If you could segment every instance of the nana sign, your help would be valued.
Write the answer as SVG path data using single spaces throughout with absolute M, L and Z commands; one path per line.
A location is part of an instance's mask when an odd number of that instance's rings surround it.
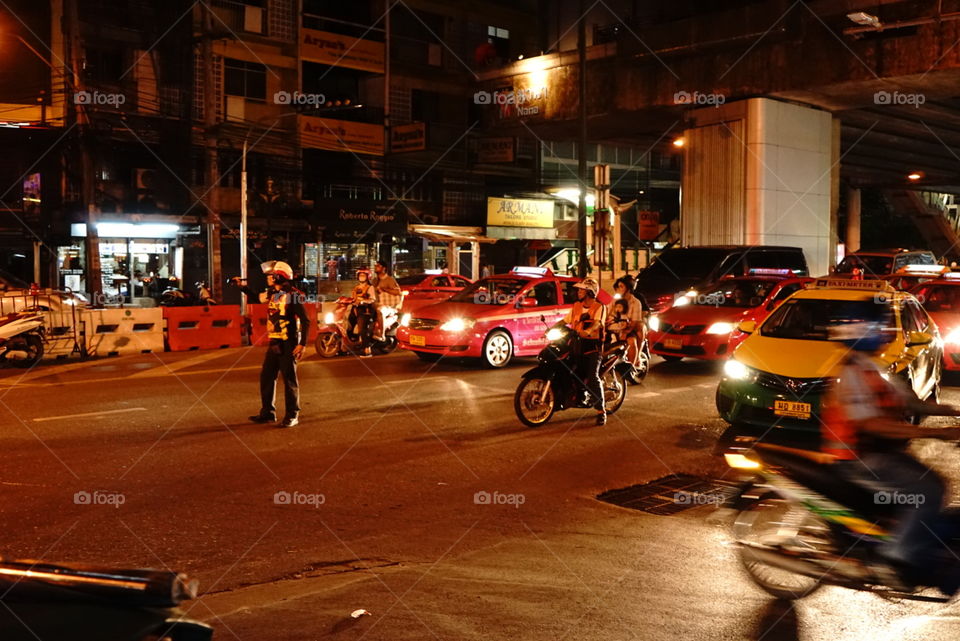
M 487 226 L 554 228 L 554 200 L 496 198 L 488 198 L 487 215 Z

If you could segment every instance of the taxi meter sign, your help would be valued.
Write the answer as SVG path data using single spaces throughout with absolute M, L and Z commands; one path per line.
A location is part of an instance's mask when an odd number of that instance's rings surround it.
M 836 279 L 817 279 L 812 286 L 814 288 L 835 288 L 865 291 L 891 291 L 892 287 L 886 281 L 880 280 L 858 280 Z

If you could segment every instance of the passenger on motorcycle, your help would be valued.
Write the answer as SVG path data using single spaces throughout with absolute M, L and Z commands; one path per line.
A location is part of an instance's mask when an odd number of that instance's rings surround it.
M 376 290 L 370 279 L 370 269 L 362 268 L 357 271 L 358 284 L 354 288 L 352 294 L 353 301 L 348 318 L 352 331 L 358 338 L 364 349 L 364 356 L 371 355 L 369 340 L 370 323 L 375 313 Z
M 579 336 L 575 344 L 579 375 L 594 399 L 594 407 L 597 412 L 596 425 L 606 425 L 606 412 L 602 385 L 599 372 L 602 357 L 607 308 L 596 299 L 599 292 L 599 284 L 594 278 L 587 278 L 576 284 L 578 299 L 564 319 L 556 325 L 566 325 Z
M 402 292 L 396 280 L 390 273 L 386 265 L 382 261 L 377 261 L 374 268 L 375 274 L 373 282 L 376 289 L 377 301 L 377 322 L 374 328 L 374 337 L 379 341 L 384 341 L 385 316 L 392 310 L 399 312 L 403 299 Z
M 899 503 L 892 537 L 880 548 L 881 564 L 874 568 L 879 583 L 904 589 L 922 582 L 921 575 L 929 550 L 938 544 L 925 524 L 934 522 L 943 506 L 945 491 L 944 484 L 938 475 L 906 452 L 909 440 L 915 438 L 935 438 L 952 440 L 960 438 L 960 428 L 924 428 L 911 425 L 906 420 L 907 412 L 958 417 L 960 411 L 954 408 L 917 400 L 913 392 L 890 381 L 870 357 L 889 340 L 880 324 L 852 317 L 847 322 L 830 329 L 829 339 L 845 343 L 850 349 L 830 377 L 833 383 L 824 398 L 821 428 L 821 449 L 837 459 L 830 467 L 840 478 L 874 494 L 876 503 L 886 502 L 881 497 L 910 495 L 910 501 Z
M 619 299 L 612 302 L 607 318 L 612 319 L 615 305 L 620 304 L 626 304 L 626 311 L 622 316 L 623 327 L 618 332 L 619 339 L 627 342 L 627 361 L 636 368 L 640 365 L 641 351 L 646 335 L 646 326 L 644 322 L 644 315 L 642 302 L 633 293 L 634 284 L 631 276 L 625 276 L 618 279 L 614 285 L 614 292 L 619 295 Z

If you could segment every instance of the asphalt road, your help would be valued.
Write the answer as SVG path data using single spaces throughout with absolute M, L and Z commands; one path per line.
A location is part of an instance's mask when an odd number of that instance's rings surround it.
M 746 580 L 728 543 L 728 525 L 708 506 L 659 517 L 598 502 L 596 494 L 677 473 L 720 476 L 726 469 L 711 453 L 725 425 L 712 406 L 718 366 L 701 362 L 656 363 L 644 385 L 630 388 L 626 404 L 604 428 L 593 427 L 590 412 L 566 411 L 538 430 L 524 429 L 513 415 L 512 395 L 526 360 L 497 372 L 459 363 L 426 364 L 405 353 L 370 359 L 321 361 L 312 355 L 301 365 L 302 423 L 292 430 L 249 424 L 246 417 L 258 410 L 257 380 L 261 350 L 241 350 L 139 356 L 0 372 L 0 442 L 6 455 L 0 474 L 4 557 L 172 568 L 199 578 L 203 596 L 183 609 L 217 628 L 217 639 L 544 639 L 955 639 L 960 629 L 956 606 L 894 603 L 832 587 L 793 607 L 772 600 Z M 920 453 L 948 474 L 959 468 L 960 453 L 941 443 L 926 443 Z M 960 403 L 960 388 L 946 388 L 944 401 Z M 478 491 L 490 494 L 490 503 L 476 502 Z M 357 609 L 369 610 L 370 616 L 349 617 Z

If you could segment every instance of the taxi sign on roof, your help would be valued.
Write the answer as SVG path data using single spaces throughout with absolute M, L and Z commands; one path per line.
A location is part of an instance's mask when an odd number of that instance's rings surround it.
M 948 271 L 949 267 L 938 265 L 923 265 L 914 264 L 910 265 L 907 265 L 899 269 L 897 273 L 916 274 L 941 274 Z
M 960 272 L 951 272 L 947 273 L 943 273 L 942 278 L 949 280 L 960 280 Z
M 840 279 L 817 279 L 811 286 L 811 288 L 819 289 L 823 288 L 836 289 L 845 289 L 865 291 L 895 291 L 888 282 L 883 280 L 862 280 Z
M 553 274 L 549 268 L 528 266 L 515 266 L 511 271 L 511 273 L 525 276 L 536 277 L 543 277 L 551 275 Z
M 748 270 L 750 275 L 773 275 L 790 276 L 794 275 L 793 270 L 785 268 L 752 268 Z

